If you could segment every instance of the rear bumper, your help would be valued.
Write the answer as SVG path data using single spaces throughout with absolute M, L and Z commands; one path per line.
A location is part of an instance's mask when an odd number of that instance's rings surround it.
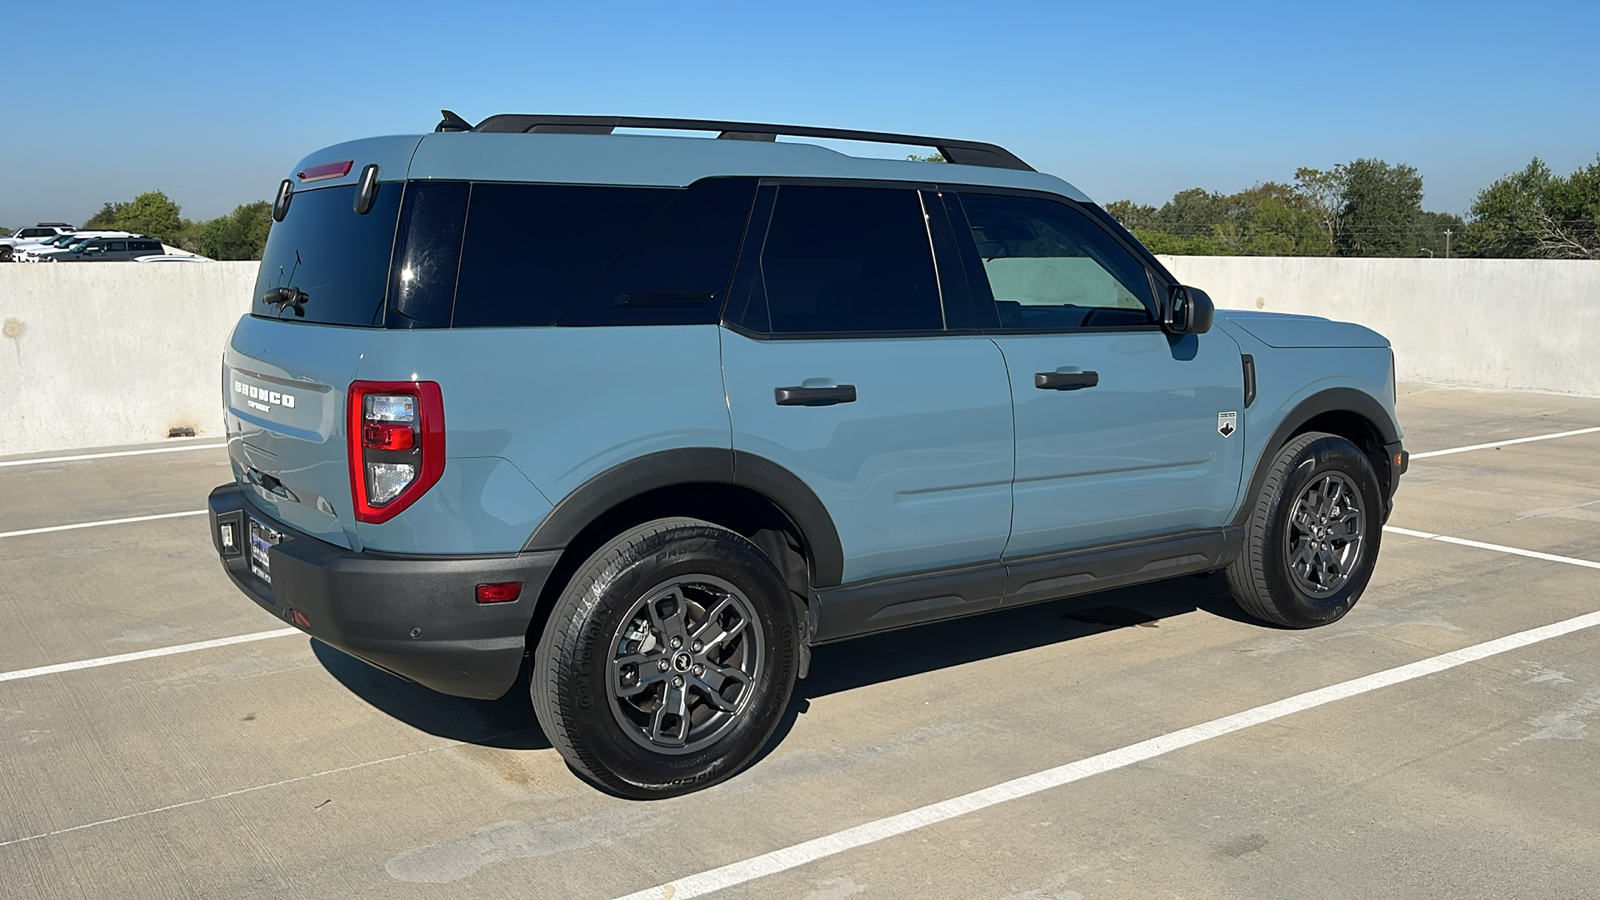
M 498 698 L 515 682 L 526 649 L 525 640 L 537 599 L 560 554 L 552 550 L 489 558 L 413 557 L 353 552 L 296 531 L 260 511 L 235 483 L 214 488 L 208 500 L 211 536 L 225 570 L 235 585 L 262 608 L 324 642 L 387 671 L 446 694 L 479 699 Z M 247 521 L 250 517 L 283 534 L 283 541 L 269 550 L 271 584 L 252 573 L 249 560 Z M 474 599 L 477 584 L 522 581 L 521 598 L 510 603 L 480 604 Z M 234 547 L 223 547 L 220 525 L 233 524 Z

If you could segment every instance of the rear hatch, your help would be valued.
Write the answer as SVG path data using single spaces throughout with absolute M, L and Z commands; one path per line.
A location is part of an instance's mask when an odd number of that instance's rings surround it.
M 368 158 L 382 159 L 381 177 L 402 178 L 416 138 L 392 139 L 373 149 L 367 142 L 330 148 L 302 163 L 296 185 L 283 220 L 272 226 L 255 286 L 252 310 L 234 330 L 223 358 L 223 388 L 230 457 L 240 486 L 267 514 L 296 529 L 338 545 L 359 550 L 352 508 L 345 419 L 347 394 L 367 346 L 384 324 L 390 262 L 405 184 L 381 180 L 369 212 L 354 212 L 358 177 Z M 320 178 L 330 161 L 337 171 L 351 155 L 356 156 L 344 175 Z

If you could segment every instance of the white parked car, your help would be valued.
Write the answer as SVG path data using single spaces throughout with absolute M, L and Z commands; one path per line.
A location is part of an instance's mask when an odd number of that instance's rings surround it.
M 31 247 L 74 231 L 74 227 L 63 223 L 39 223 L 38 225 L 19 229 L 8 237 L 0 238 L 0 262 L 14 260 L 17 250 Z

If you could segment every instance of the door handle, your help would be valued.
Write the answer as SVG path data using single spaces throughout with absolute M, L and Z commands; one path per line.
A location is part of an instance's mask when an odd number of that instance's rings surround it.
M 775 388 L 774 392 L 777 405 L 795 406 L 825 406 L 856 401 L 857 397 L 856 386 L 847 384 L 830 387 L 783 387 Z
M 1092 371 L 1084 371 L 1071 373 L 1055 372 L 1040 372 L 1035 375 L 1035 387 L 1041 389 L 1066 390 L 1074 390 L 1097 386 L 1099 382 L 1098 372 Z

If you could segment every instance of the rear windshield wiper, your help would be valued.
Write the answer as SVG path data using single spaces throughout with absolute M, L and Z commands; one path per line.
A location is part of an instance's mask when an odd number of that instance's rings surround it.
M 280 317 L 285 307 L 293 307 L 296 317 L 305 317 L 304 305 L 310 299 L 308 294 L 295 287 L 289 286 L 275 288 L 268 291 L 261 298 L 262 302 L 278 308 Z

